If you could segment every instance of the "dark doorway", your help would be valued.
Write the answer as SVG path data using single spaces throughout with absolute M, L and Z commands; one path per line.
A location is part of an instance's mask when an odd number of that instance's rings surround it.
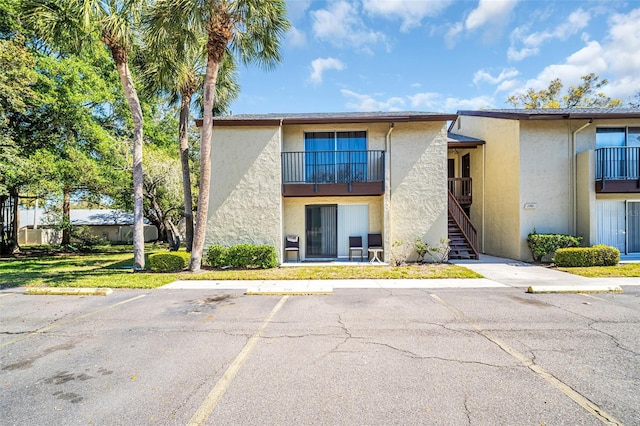
M 311 258 L 333 258 L 337 257 L 337 205 L 306 205 L 306 257 Z

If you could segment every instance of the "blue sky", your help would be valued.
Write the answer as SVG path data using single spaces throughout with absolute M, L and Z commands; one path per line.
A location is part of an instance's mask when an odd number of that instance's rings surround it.
M 287 0 L 288 13 L 292 28 L 282 46 L 283 61 L 275 70 L 267 72 L 254 67 L 240 68 L 241 95 L 231 108 L 233 113 L 380 111 L 404 110 L 438 112 L 453 112 L 464 109 L 507 108 L 506 97 L 530 87 L 542 89 L 554 78 L 560 78 L 566 87 L 579 83 L 581 76 L 593 72 L 609 81 L 603 92 L 626 103 L 640 90 L 640 0 L 624 1 L 468 0 L 333 0 L 327 1 Z

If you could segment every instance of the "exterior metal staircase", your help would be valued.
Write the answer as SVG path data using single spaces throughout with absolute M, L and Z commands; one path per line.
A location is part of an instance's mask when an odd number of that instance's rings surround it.
M 464 211 L 451 192 L 449 190 L 448 199 L 448 234 L 450 251 L 449 254 L 449 259 L 479 259 L 479 247 L 477 235 L 477 231 Z

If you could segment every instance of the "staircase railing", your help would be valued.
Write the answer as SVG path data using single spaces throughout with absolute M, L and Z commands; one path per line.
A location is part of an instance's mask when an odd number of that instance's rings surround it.
M 451 192 L 448 190 L 448 209 L 449 213 L 460 230 L 463 236 L 473 251 L 476 258 L 479 258 L 479 246 L 476 228 L 474 226 L 464 211 Z

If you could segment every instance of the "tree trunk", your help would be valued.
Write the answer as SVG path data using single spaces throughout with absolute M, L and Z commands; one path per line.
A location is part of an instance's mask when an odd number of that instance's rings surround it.
M 63 191 L 62 217 L 63 226 L 62 229 L 62 245 L 66 246 L 70 245 L 71 224 L 70 217 L 70 192 L 66 187 Z
M 205 77 L 204 88 L 204 102 L 203 121 L 201 135 L 200 160 L 200 180 L 197 210 L 197 218 L 195 225 L 190 265 L 189 269 L 194 272 L 198 272 L 201 267 L 208 213 L 211 169 L 211 140 L 213 124 L 213 110 L 215 91 L 215 87 L 219 65 L 219 61 L 215 61 L 209 53 Z
M 180 246 L 180 240 L 179 233 L 176 227 L 171 220 L 172 219 L 165 218 L 164 226 L 165 226 L 167 237 L 167 241 L 169 244 L 169 251 L 178 251 Z
M 181 96 L 181 107 L 179 121 L 179 133 L 180 155 L 182 169 L 184 201 L 185 233 L 185 245 L 188 252 L 192 252 L 194 226 L 193 217 L 193 202 L 191 190 L 189 159 L 189 152 L 187 128 L 189 119 L 189 111 L 192 95 L 191 91 L 184 91 Z
M 134 227 L 133 250 L 134 254 L 133 267 L 134 272 L 142 271 L 145 267 L 144 246 L 143 200 L 143 168 L 142 164 L 143 146 L 143 117 L 139 99 L 135 89 L 128 65 L 126 61 L 126 54 L 119 49 L 112 47 L 112 55 L 114 59 L 123 88 L 125 96 L 131 112 L 134 125 L 133 138 L 133 186 L 134 208 L 134 218 L 133 229 Z

